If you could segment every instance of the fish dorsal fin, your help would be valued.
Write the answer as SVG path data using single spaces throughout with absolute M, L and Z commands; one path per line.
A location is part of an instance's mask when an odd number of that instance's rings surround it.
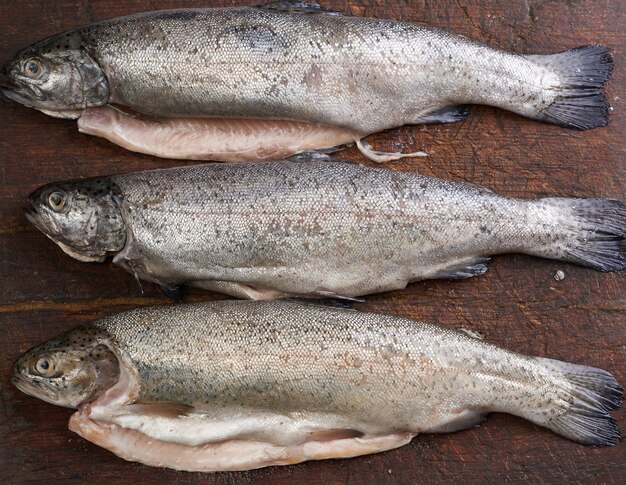
M 339 16 L 343 15 L 341 12 L 334 10 L 321 7 L 319 4 L 307 2 L 288 0 L 283 0 L 269 3 L 256 5 L 255 8 L 258 8 L 273 11 L 296 14 L 294 13 L 307 14 L 322 14 Z

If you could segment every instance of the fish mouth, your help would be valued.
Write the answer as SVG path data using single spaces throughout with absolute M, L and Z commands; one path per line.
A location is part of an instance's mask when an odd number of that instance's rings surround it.
M 23 209 L 24 214 L 28 221 L 37 227 L 37 228 L 41 230 L 42 229 L 40 225 L 40 218 L 38 213 L 36 209 L 32 206 L 25 206 Z
M 87 252 L 90 246 L 88 245 L 80 249 L 76 249 L 62 241 L 63 237 L 61 229 L 56 226 L 53 220 L 46 222 L 44 217 L 39 212 L 35 203 L 31 200 L 31 206 L 27 206 L 23 208 L 24 214 L 28 221 L 32 224 L 48 238 L 56 244 L 69 256 L 82 262 L 102 262 L 106 260 L 106 254 L 102 255 L 92 255 Z
M 31 201 L 31 205 L 23 208 L 24 214 L 28 221 L 32 224 L 39 230 L 49 237 L 58 236 L 57 231 L 47 225 L 43 221 L 43 219 L 36 208 Z
M 22 103 L 20 97 L 15 91 L 13 87 L 7 84 L 5 80 L 6 76 L 0 76 L 0 91 L 5 98 Z
M 47 115 L 55 118 L 68 119 L 78 119 L 82 114 L 84 110 L 83 109 L 69 110 L 57 110 L 44 107 L 34 102 L 30 99 L 18 93 L 13 87 L 0 83 L 0 93 L 6 98 L 17 103 L 29 108 L 35 109 L 42 112 Z
M 88 248 L 88 246 L 84 248 L 82 252 L 61 241 L 62 237 L 61 230 L 45 223 L 43 219 L 36 208 L 33 203 L 33 206 L 27 206 L 23 208 L 25 216 L 31 224 L 32 224 L 47 237 L 61 248 L 69 256 L 82 262 L 102 262 L 106 260 L 107 255 L 92 255 L 85 252 Z M 52 220 L 50 224 L 54 224 Z
M 38 107 L 33 101 L 17 92 L 14 86 L 7 84 L 0 80 L 0 91 L 4 97 L 12 101 L 16 102 L 29 108 L 38 109 Z
M 34 382 L 27 379 L 18 373 L 14 373 L 11 378 L 11 382 L 17 389 L 26 394 L 56 405 L 59 399 L 58 393 L 54 390 L 45 386 L 39 385 Z
M 28 395 L 33 395 L 33 386 L 31 385 L 18 374 L 14 374 L 11 378 L 12 384 L 18 389 L 24 393 Z
M 9 75 L 10 69 L 9 63 L 7 62 L 0 67 L 0 93 L 6 98 L 30 108 L 38 109 L 39 107 L 37 101 L 44 101 L 44 95 L 39 88 L 33 85 L 29 85 L 30 89 L 26 89 L 31 95 L 30 97 L 20 93 L 20 91 L 24 91 L 24 88 L 19 81 Z
M 0 88 L 4 93 L 4 90 L 13 90 L 12 81 L 8 74 L 9 71 L 8 62 L 0 66 Z

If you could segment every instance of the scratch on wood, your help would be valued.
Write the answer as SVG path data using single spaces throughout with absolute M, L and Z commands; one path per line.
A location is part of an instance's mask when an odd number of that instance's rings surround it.
M 134 306 L 164 304 L 171 303 L 171 300 L 166 300 L 157 298 L 139 297 L 135 298 L 131 297 L 117 297 L 119 298 L 96 299 L 81 301 L 58 302 L 47 300 L 26 301 L 15 303 L 10 303 L 0 304 L 0 314 L 40 311 L 53 311 L 76 312 L 92 311 L 114 306 Z M 185 299 L 186 302 L 203 301 L 208 299 L 206 298 L 192 296 Z

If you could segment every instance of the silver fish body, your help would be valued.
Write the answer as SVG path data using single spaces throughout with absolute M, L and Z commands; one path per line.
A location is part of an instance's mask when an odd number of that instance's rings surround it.
M 161 466 L 200 471 L 232 470 L 370 453 L 403 445 L 417 433 L 454 431 L 479 424 L 488 412 L 506 412 L 521 416 L 567 437 L 586 444 L 609 445 L 619 441 L 619 432 L 609 412 L 620 404 L 623 390 L 610 374 L 602 370 L 513 353 L 453 330 L 403 318 L 293 302 L 248 302 L 226 301 L 144 308 L 104 318 L 77 328 L 26 353 L 14 365 L 13 383 L 28 394 L 79 409 L 69 422 L 72 430 L 128 459 Z M 93 378 L 97 391 L 86 400 L 80 366 L 97 369 Z
M 212 164 L 133 173 L 63 184 L 52 183 L 33 192 L 27 215 L 34 224 L 72 256 L 84 261 L 101 261 L 111 253 L 116 263 L 143 279 L 169 287 L 187 284 L 246 298 L 265 299 L 295 295 L 352 297 L 401 288 L 413 281 L 436 278 L 462 278 L 484 273 L 489 255 L 511 252 L 519 252 L 578 263 L 609 272 L 625 268 L 624 221 L 626 210 L 622 202 L 603 199 L 577 199 L 555 198 L 524 200 L 503 197 L 471 184 L 449 182 L 412 173 L 369 168 L 350 163 L 331 161 L 309 161 L 305 163 L 281 162 L 250 164 Z M 60 209 L 50 206 L 59 199 Z
M 328 136 L 328 144 L 313 138 L 319 148 L 329 147 L 329 143 L 355 141 L 371 133 L 406 124 L 457 121 L 466 115 L 457 105 L 469 103 L 494 105 L 531 118 L 583 129 L 606 125 L 609 105 L 599 90 L 610 77 L 611 61 L 606 47 L 589 46 L 547 56 L 507 53 L 441 30 L 412 23 L 324 14 L 317 9 L 313 15 L 256 7 L 160 11 L 108 20 L 51 37 L 17 53 L 4 67 L 7 79 L 2 88 L 7 97 L 55 116 L 76 117 L 91 108 L 115 103 L 146 114 L 178 119 L 189 117 L 303 121 L 337 128 L 339 136 Z M 101 117 L 96 127 L 85 121 L 82 130 L 103 136 L 130 148 L 148 153 L 167 153 L 177 158 L 190 157 L 189 151 L 168 147 L 177 137 L 163 144 L 150 135 L 144 139 L 129 120 L 129 135 L 119 135 L 120 119 Z M 260 133 L 272 132 L 272 127 L 263 125 Z M 174 123 L 171 130 L 186 130 Z
M 501 52 L 444 31 L 407 23 L 343 16 L 285 14 L 256 8 L 213 9 L 149 13 L 96 24 L 87 28 L 77 41 L 84 44 L 86 34 L 94 38 L 89 50 L 96 53 L 96 60 L 111 81 L 109 102 L 124 105 L 149 114 L 175 117 L 196 116 L 207 117 L 270 118 L 300 120 L 347 128 L 363 135 L 417 121 L 425 115 L 450 105 L 465 103 L 496 103 L 534 117 L 554 101 L 560 81 L 556 73 L 522 56 Z

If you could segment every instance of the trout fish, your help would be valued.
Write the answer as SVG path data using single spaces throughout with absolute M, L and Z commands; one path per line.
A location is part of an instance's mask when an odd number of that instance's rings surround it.
M 517 252 L 576 263 L 604 271 L 617 271 L 626 268 L 624 233 L 626 217 L 626 204 L 615 200 L 554 198 L 525 200 L 503 197 L 472 184 L 451 182 L 412 173 L 373 168 L 334 160 L 326 161 L 210 164 L 149 171 L 44 185 L 30 195 L 26 217 L 69 255 L 81 261 L 101 261 L 113 254 L 113 261 L 140 278 L 168 288 L 190 285 L 242 298 L 263 299 L 298 296 L 351 298 L 405 287 L 411 281 L 439 278 L 464 278 L 485 273 L 490 254 Z
M 495 49 L 452 33 L 412 23 L 344 16 L 313 4 L 282 2 L 257 7 L 156 11 L 104 21 L 49 37 L 16 53 L 3 67 L 2 92 L 10 99 L 55 117 L 78 118 L 79 130 L 106 138 L 132 150 L 164 157 L 232 161 L 276 160 L 303 151 L 326 148 L 356 141 L 364 154 L 379 162 L 417 154 L 387 154 L 374 151 L 360 140 L 369 134 L 407 124 L 452 122 L 466 117 L 465 103 L 492 105 L 535 119 L 583 130 L 607 124 L 609 103 L 600 91 L 611 75 L 612 59 L 606 46 L 591 45 L 549 55 L 522 55 Z
M 478 425 L 490 411 L 514 414 L 582 444 L 604 446 L 617 444 L 620 432 L 609 412 L 621 405 L 623 390 L 611 374 L 596 368 L 514 353 L 451 329 L 399 317 L 293 302 L 246 302 L 230 301 L 148 307 L 110 316 L 76 328 L 25 353 L 14 364 L 12 382 L 23 392 L 57 405 L 78 409 L 68 424 L 72 431 L 126 459 L 150 465 L 193 471 L 241 470 L 330 458 L 342 458 L 384 451 L 407 444 L 418 433 L 451 432 Z

